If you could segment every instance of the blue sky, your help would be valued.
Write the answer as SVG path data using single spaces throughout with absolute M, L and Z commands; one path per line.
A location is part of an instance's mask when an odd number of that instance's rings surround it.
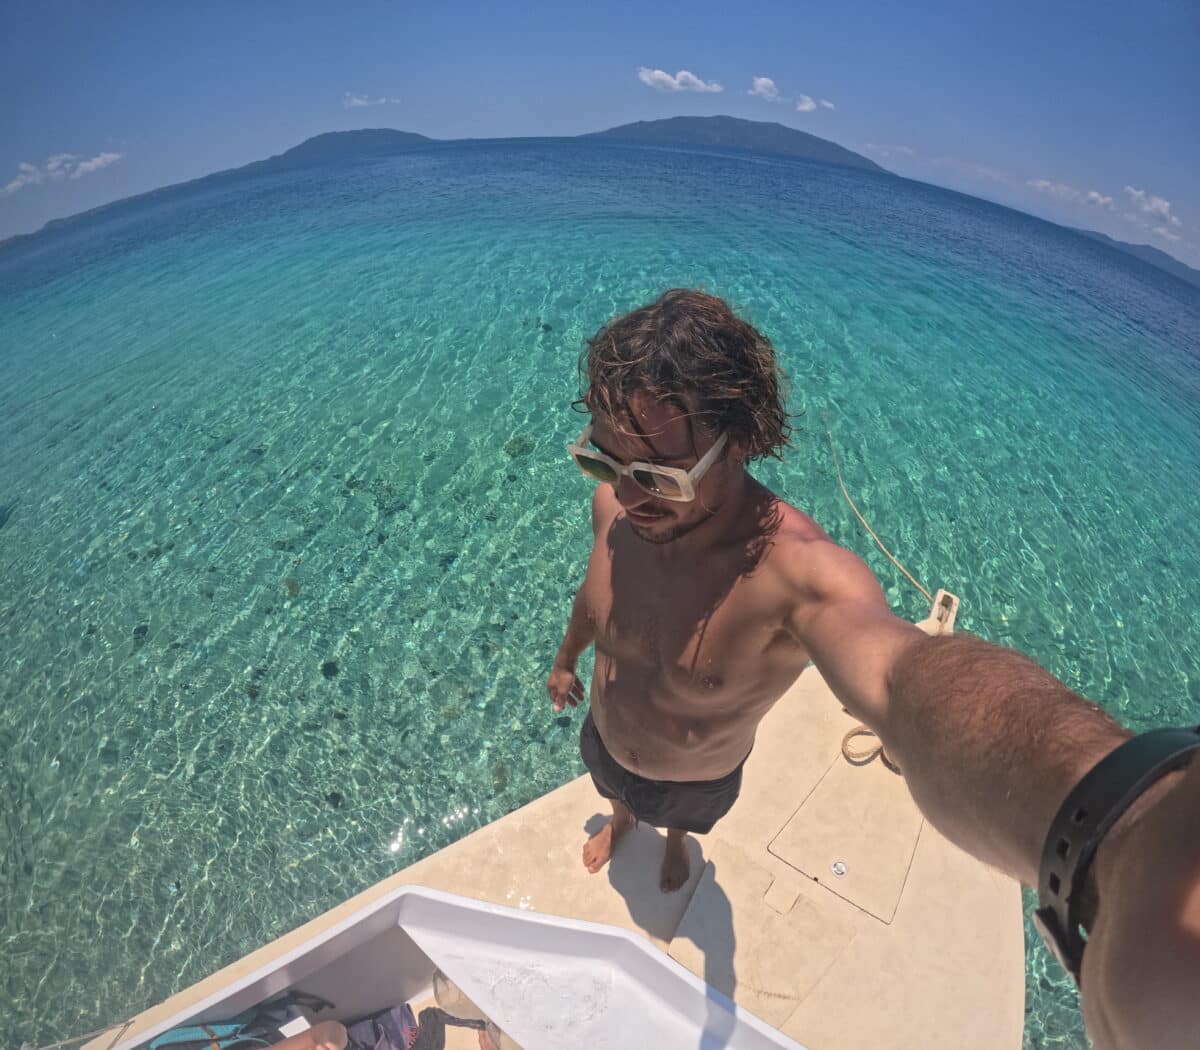
M 757 2 L 440 4 L 104 3 L 4 0 L 0 13 L 0 237 L 36 229 L 50 218 L 271 155 L 325 130 L 389 126 L 442 138 L 573 134 L 664 115 L 721 113 L 788 124 L 866 153 L 891 170 L 1134 242 L 1151 243 L 1200 268 L 1200 0 L 1064 2 Z

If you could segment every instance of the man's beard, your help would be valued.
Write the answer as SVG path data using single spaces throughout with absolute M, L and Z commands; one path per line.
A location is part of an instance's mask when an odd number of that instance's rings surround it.
M 630 521 L 630 525 L 636 536 L 646 542 L 656 545 L 664 545 L 674 541 L 689 533 L 706 522 L 716 513 L 716 509 L 711 509 L 702 517 L 694 521 L 678 522 L 667 530 L 660 532 L 656 532 L 637 525 Z

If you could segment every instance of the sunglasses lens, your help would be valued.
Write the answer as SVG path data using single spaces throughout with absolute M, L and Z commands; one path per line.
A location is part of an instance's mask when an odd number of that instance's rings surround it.
M 602 460 L 594 458 L 584 453 L 575 453 L 575 459 L 577 464 L 585 474 L 603 483 L 615 484 L 618 476 L 611 466 Z
M 635 482 L 646 491 L 665 500 L 679 501 L 683 500 L 683 491 L 679 482 L 672 476 L 651 471 L 641 470 L 635 470 L 633 475 Z

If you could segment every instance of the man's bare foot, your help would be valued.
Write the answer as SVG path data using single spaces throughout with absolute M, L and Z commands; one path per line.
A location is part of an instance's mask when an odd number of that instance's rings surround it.
M 685 833 L 672 830 L 668 832 L 666 848 L 660 872 L 660 889 L 664 892 L 674 892 L 685 884 L 690 874 L 690 867 L 686 849 L 686 840 Z
M 617 813 L 597 832 L 588 839 L 583 848 L 583 863 L 588 873 L 596 873 L 608 862 L 617 843 L 633 821 L 627 812 Z

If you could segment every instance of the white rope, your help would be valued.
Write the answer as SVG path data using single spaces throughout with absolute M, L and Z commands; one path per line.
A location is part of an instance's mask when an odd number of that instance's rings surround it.
M 882 551 L 901 572 L 925 597 L 933 605 L 934 598 L 891 553 L 871 527 L 854 502 L 845 485 L 831 430 L 827 427 L 827 436 L 842 494 L 864 527 Z M 882 743 L 862 749 L 856 749 L 851 746 L 853 740 L 859 737 L 878 737 L 875 733 L 866 726 L 860 724 L 849 731 L 843 739 L 841 748 L 844 757 L 850 762 L 857 765 L 865 764 L 878 756 L 887 768 L 898 774 L 902 771 L 889 757 L 884 750 Z
M 932 604 L 934 600 L 933 595 L 914 578 L 892 554 L 870 526 L 850 496 L 844 482 L 840 468 L 840 464 L 831 431 L 827 429 L 829 443 L 842 493 L 855 514 L 879 547 L 892 562 L 923 595 Z
M 109 1046 L 115 1045 L 133 1023 L 133 1021 L 129 1020 L 120 1025 L 109 1025 L 83 1035 L 73 1037 L 40 1047 L 35 1048 L 28 1042 L 21 1043 L 21 1050 L 55 1050 L 59 1048 L 82 1042 L 116 1029 L 119 1029 Z

